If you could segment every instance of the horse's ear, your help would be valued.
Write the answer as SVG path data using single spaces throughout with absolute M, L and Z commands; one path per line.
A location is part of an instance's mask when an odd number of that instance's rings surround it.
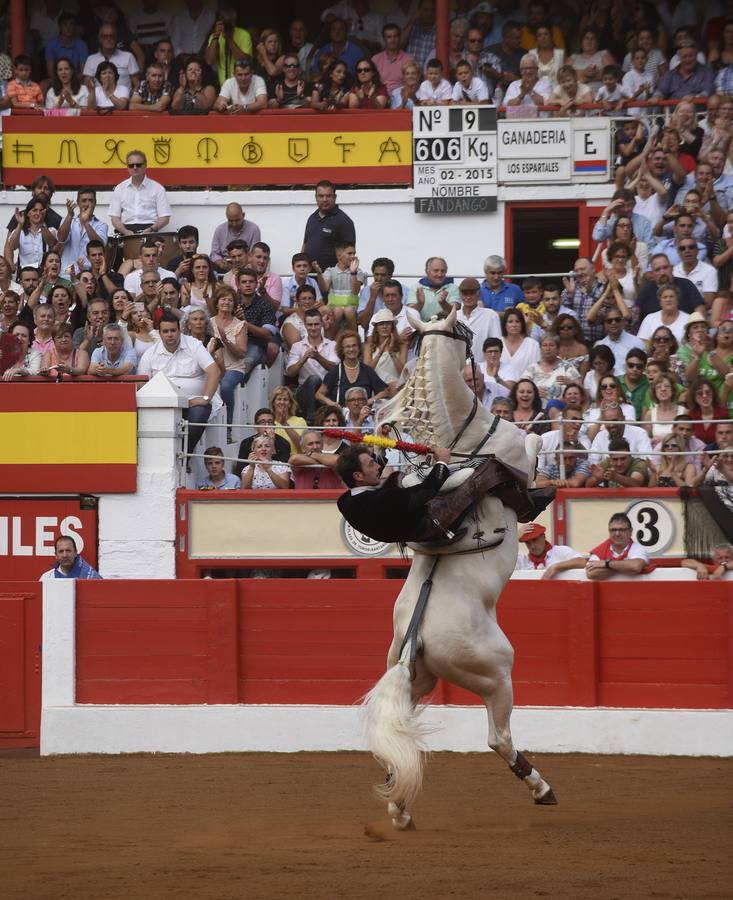
M 445 320 L 444 320 L 446 324 L 448 329 L 452 329 L 455 325 L 457 318 L 457 307 L 453 304 L 451 311 L 448 315 Z
M 425 330 L 425 324 L 422 320 L 419 314 L 410 307 L 406 307 L 406 314 L 411 326 L 415 331 L 422 332 Z

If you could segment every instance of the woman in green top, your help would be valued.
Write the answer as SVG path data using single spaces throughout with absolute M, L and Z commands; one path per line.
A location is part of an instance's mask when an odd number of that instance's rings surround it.
M 251 57 L 252 51 L 252 40 L 248 31 L 236 26 L 236 11 L 228 8 L 220 8 L 217 13 L 215 23 L 207 43 L 205 58 L 208 65 L 216 68 L 220 87 L 229 78 L 234 77 L 234 64 L 236 60 L 247 56 Z
M 706 326 L 697 321 L 692 327 L 686 341 L 678 350 L 678 357 L 686 362 L 685 377 L 688 384 L 702 377 L 712 382 L 719 397 L 726 375 L 733 371 L 733 322 L 721 323 L 711 349 Z M 695 317 L 704 318 L 698 314 L 692 314 L 691 318 Z

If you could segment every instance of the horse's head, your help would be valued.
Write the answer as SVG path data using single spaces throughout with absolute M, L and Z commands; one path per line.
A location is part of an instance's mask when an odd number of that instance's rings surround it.
M 418 353 L 420 355 L 425 352 L 428 342 L 431 346 L 431 351 L 448 356 L 455 360 L 455 370 L 462 372 L 466 360 L 471 354 L 471 348 L 473 340 L 473 334 L 468 327 L 457 321 L 457 311 L 455 306 L 446 318 L 433 317 L 428 323 L 424 322 L 416 315 L 408 310 L 408 318 L 417 335 Z M 435 340 L 439 342 L 433 349 L 432 345 Z

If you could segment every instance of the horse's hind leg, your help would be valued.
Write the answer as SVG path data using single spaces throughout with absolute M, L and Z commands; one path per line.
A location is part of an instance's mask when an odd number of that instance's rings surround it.
M 492 693 L 481 696 L 487 709 L 489 729 L 489 746 L 508 763 L 511 771 L 526 784 L 536 804 L 547 805 L 555 805 L 557 801 L 549 784 L 543 780 L 540 774 L 525 757 L 514 747 L 509 724 L 513 703 L 512 681 L 508 678 L 497 681 Z

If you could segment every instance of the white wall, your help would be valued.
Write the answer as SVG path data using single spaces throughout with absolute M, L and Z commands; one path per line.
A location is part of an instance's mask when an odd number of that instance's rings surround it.
M 436 216 L 414 213 L 412 189 L 378 189 L 342 190 L 338 191 L 338 203 L 355 221 L 357 236 L 357 251 L 363 268 L 367 271 L 376 256 L 388 256 L 395 261 L 398 275 L 421 277 L 426 258 L 435 255 L 447 257 L 450 276 L 482 276 L 482 262 L 491 253 L 503 254 L 505 202 L 522 201 L 589 199 L 596 203 L 610 198 L 614 186 L 610 184 L 575 184 L 548 186 L 542 185 L 499 189 L 499 208 L 495 214 Z M 169 192 L 169 198 L 173 209 L 170 230 L 176 230 L 186 223 L 199 227 L 202 251 L 208 252 L 214 228 L 225 220 L 224 207 L 231 201 L 241 202 L 248 218 L 260 225 L 263 239 L 272 247 L 272 270 L 281 274 L 290 273 L 290 256 L 301 249 L 305 222 L 315 207 L 313 191 L 296 190 L 226 191 Z M 8 222 L 17 206 L 22 207 L 29 197 L 28 191 L 0 191 L 0 222 Z M 108 221 L 109 192 L 98 192 L 98 218 Z M 61 189 L 54 195 L 53 208 L 63 214 L 66 198 L 76 196 Z

